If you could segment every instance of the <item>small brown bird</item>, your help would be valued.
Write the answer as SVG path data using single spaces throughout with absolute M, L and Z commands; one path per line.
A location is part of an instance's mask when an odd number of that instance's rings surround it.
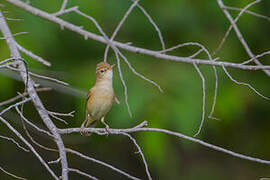
M 101 119 L 101 121 L 105 126 L 107 131 L 109 127 L 105 122 L 104 119 L 105 115 L 109 112 L 112 106 L 112 104 L 115 98 L 114 92 L 112 84 L 113 74 L 113 69 L 114 65 L 112 65 L 112 66 L 105 62 L 101 62 L 97 64 L 96 71 L 96 82 L 94 86 L 89 90 L 86 101 L 86 116 L 84 121 L 81 126 L 81 134 L 83 134 L 83 132 L 84 128 L 91 127 L 95 127 L 97 122 L 97 121 Z M 92 134 L 85 134 L 89 136 Z

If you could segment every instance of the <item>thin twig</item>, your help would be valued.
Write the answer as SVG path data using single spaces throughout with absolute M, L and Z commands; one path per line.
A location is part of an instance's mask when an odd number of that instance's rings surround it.
M 37 74 L 32 72 L 28 72 L 30 76 L 32 76 L 38 78 L 47 80 L 55 82 L 59 84 L 66 85 L 64 86 L 69 86 L 69 84 L 63 81 L 50 77 Z M 8 67 L 9 69 L 20 72 L 20 70 L 16 68 L 10 67 Z
M 208 50 L 201 44 L 196 42 L 186 42 L 188 43 L 183 43 L 161 51 L 159 52 L 163 53 L 175 50 L 182 47 L 189 46 L 197 46 L 201 48 L 197 51 L 197 52 L 190 56 L 188 57 L 193 58 L 194 58 L 203 51 L 205 52 L 208 57 L 210 61 L 214 61 Z M 206 95 L 206 90 L 205 79 L 198 66 L 196 63 L 193 63 L 193 65 L 198 73 L 202 81 L 203 97 L 202 116 L 201 122 L 198 130 L 194 136 L 197 136 L 200 132 L 204 123 L 205 117 L 205 104 L 206 98 L 205 93 Z M 218 89 L 218 78 L 217 71 L 215 66 L 212 66 L 213 70 L 214 70 L 215 80 L 215 89 L 213 102 L 211 112 L 209 116 L 207 117 L 214 119 L 218 119 L 211 116 L 213 115 L 215 108 L 217 95 Z
M 258 92 L 256 89 L 249 84 L 248 83 L 240 82 L 234 79 L 229 73 L 225 67 L 223 67 L 223 69 L 226 74 L 230 79 L 231 80 L 237 84 L 242 85 L 248 86 L 251 90 L 261 97 L 267 100 L 270 100 L 270 98 L 267 97 Z
M 50 111 L 48 111 L 48 113 L 54 115 L 59 116 L 63 116 L 74 117 L 74 115 L 75 111 L 72 111 L 68 113 L 62 113 Z
M 133 68 L 131 64 L 123 54 L 119 51 L 118 51 L 120 56 L 121 56 L 124 61 L 128 66 L 131 71 L 137 76 L 142 79 L 150 83 L 151 84 L 152 84 L 158 88 L 161 93 L 163 93 L 163 91 L 159 84 L 158 84 L 152 80 L 149 79 L 144 76 L 136 71 L 135 68 Z
M 221 49 L 229 34 L 233 27 L 233 25 L 232 23 L 226 32 L 223 38 L 219 44 L 217 49 L 213 52 L 213 56 L 214 55 Z M 254 1 L 250 3 L 244 7 L 233 21 L 234 24 L 236 24 L 239 19 L 244 12 L 250 7 L 255 4 L 260 2 L 262 0 L 257 0 L 255 1 Z M 224 9 L 226 9 L 225 7 Z
M 72 168 L 69 168 L 70 173 L 71 172 L 74 172 L 81 175 L 90 178 L 88 179 L 98 180 L 99 180 L 99 179 L 93 176 L 88 174 L 89 173 L 82 172 L 81 170 Z
M 69 13 L 79 8 L 77 7 L 79 6 L 74 6 L 74 7 L 63 10 L 56 13 L 51 14 L 55 16 L 60 16 L 64 14 Z
M 194 137 L 196 137 L 200 132 L 204 123 L 205 117 L 205 104 L 206 92 L 205 83 L 205 79 L 203 75 L 197 65 L 195 63 L 193 64 L 200 77 L 202 81 L 203 97 L 203 103 L 202 108 L 203 106 L 202 111 L 202 119 L 198 130 L 195 134 Z
M 238 38 L 245 50 L 249 56 L 250 58 L 254 58 L 255 56 L 249 47 L 247 43 L 243 37 L 241 33 L 233 19 L 231 15 L 224 6 L 225 6 L 222 0 L 217 0 L 220 7 L 227 18 L 230 22 Z M 256 0 L 249 4 L 239 13 L 239 15 L 243 13 L 247 8 L 256 3 L 260 2 L 260 0 Z M 256 59 L 254 59 L 254 61 L 257 65 L 262 66 L 262 62 L 261 64 L 260 61 Z M 265 69 L 266 70 L 262 70 L 270 77 L 270 71 Z
M 28 34 L 28 32 L 21 32 L 13 34 L 11 36 L 7 37 L 8 36 L 2 37 L 0 37 L 0 40 L 6 40 L 6 38 L 13 37 L 24 34 Z
M 0 116 L 0 120 L 13 132 L 16 136 L 24 142 L 27 147 L 28 145 L 28 147 L 39 160 L 41 163 L 48 171 L 52 176 L 54 179 L 58 180 L 58 178 L 55 174 L 50 168 L 40 155 L 36 151 L 28 141 L 24 138 L 23 137 L 20 133 L 9 124 L 5 119 Z
M 125 101 L 126 107 L 127 105 L 128 112 L 130 116 L 131 117 L 132 117 L 132 113 L 130 109 L 129 103 L 128 102 L 128 98 L 127 87 L 124 79 L 122 73 L 121 67 L 120 60 L 117 53 L 115 54 L 116 56 L 117 62 L 117 66 L 121 82 L 124 88 Z
M 143 13 L 147 18 L 149 22 L 153 25 L 154 28 L 157 32 L 161 43 L 162 49 L 162 50 L 166 49 L 162 34 L 159 28 L 152 18 L 151 17 L 143 7 L 138 3 L 137 6 Z M 130 0 L 134 2 L 136 0 Z
M 266 16 L 260 14 L 247 10 L 243 12 L 257 17 L 265 19 L 269 21 L 270 21 L 270 18 Z M 234 7 L 226 6 L 223 7 L 230 10 L 241 11 L 244 9 Z
M 267 51 L 262 53 L 258 55 L 257 55 L 254 57 L 248 60 L 243 62 L 243 63 L 240 64 L 244 64 L 242 65 L 247 64 L 255 60 L 256 59 L 257 59 L 265 55 L 269 55 L 270 53 L 270 51 Z
M 11 105 L 0 112 L 0 116 L 1 116 L 6 112 L 13 108 L 23 104 L 30 101 L 32 99 L 30 98 L 25 98 L 25 99 L 21 101 Z
M 115 29 L 110 39 L 110 41 L 113 41 L 120 29 L 126 20 L 129 15 L 132 11 L 139 1 L 140 0 L 135 0 L 131 6 L 129 8 L 125 14 L 122 18 L 121 20 Z M 104 53 L 104 59 L 105 63 L 107 61 L 107 57 L 109 49 L 109 47 L 111 46 L 107 45 Z
M 24 19 L 11 18 L 6 18 L 6 20 L 11 21 L 24 21 Z
M 0 64 L 0 68 L 8 68 L 8 67 L 17 65 L 21 62 L 14 61 L 16 62 L 5 63 L 7 64 L 1 65 Z
M 24 121 L 28 123 L 31 122 L 27 120 L 23 115 L 21 111 L 20 112 L 18 107 L 16 107 L 17 112 L 18 112 L 21 117 L 23 128 L 26 133 L 26 134 L 31 141 L 36 145 L 41 148 L 48 151 L 58 152 L 58 150 L 52 148 L 48 148 L 48 147 L 42 145 L 36 141 L 34 139 L 30 134 L 28 130 L 25 125 Z
M 28 152 L 30 151 L 19 144 L 19 143 L 12 138 L 0 135 L 0 138 L 13 142 L 16 146 L 26 152 Z
M 99 160 L 93 158 L 85 155 L 77 151 L 67 148 L 66 147 L 66 151 L 69 153 L 74 154 L 84 159 L 89 160 L 96 163 L 104 166 L 110 168 L 110 169 L 123 175 L 130 179 L 136 180 L 140 180 L 140 179 L 133 176 L 113 166 L 109 164 Z
M 56 164 L 60 162 L 61 160 L 60 156 L 58 159 L 51 161 L 48 162 L 48 164 Z
M 23 120 L 32 127 L 36 130 L 40 132 L 45 135 L 50 136 L 48 137 L 53 138 L 53 135 L 47 131 L 43 129 L 40 128 L 34 124 L 26 118 L 25 117 L 21 111 L 19 109 L 17 105 L 15 108 L 18 113 Z
M 68 125 L 68 122 L 67 122 L 63 119 L 59 117 L 55 116 L 57 115 L 51 114 L 49 113 L 50 116 L 55 119 L 58 120 L 66 125 Z
M 0 170 L 6 174 L 16 179 L 24 180 L 28 180 L 26 178 L 20 177 L 9 172 L 4 169 L 0 166 Z
M 138 151 L 141 156 L 142 157 L 145 168 L 145 170 L 149 180 L 152 180 L 152 178 L 149 171 L 148 165 L 145 158 L 140 146 L 138 144 L 135 139 L 136 138 L 133 138 L 130 134 L 126 133 L 119 133 L 121 134 L 128 137 L 134 144 L 138 150 Z
M 0 106 L 3 106 L 11 103 L 14 102 L 19 99 L 23 97 L 25 97 L 29 95 L 28 92 L 25 92 L 20 95 L 18 95 L 5 101 L 1 102 L 0 101 Z M 36 91 L 37 92 L 49 91 L 52 89 L 50 88 L 37 88 Z
M 51 63 L 46 60 L 45 60 L 41 57 L 37 55 L 26 49 L 20 45 L 16 42 L 16 45 L 20 51 L 29 56 L 37 61 L 42 63 L 43 64 L 47 66 L 51 66 Z
M 68 83 L 54 78 L 46 76 L 41 75 L 31 72 L 29 72 L 29 76 L 30 74 L 31 76 L 43 79 L 55 82 L 59 84 L 66 85 L 64 86 L 69 86 L 69 84 Z
M 63 0 L 63 3 L 62 3 L 60 11 L 64 11 L 68 2 L 68 0 Z

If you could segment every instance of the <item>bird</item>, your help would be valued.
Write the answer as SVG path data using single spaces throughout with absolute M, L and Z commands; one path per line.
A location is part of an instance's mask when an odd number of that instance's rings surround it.
M 90 135 L 92 134 L 88 133 L 84 133 L 84 128 L 85 128 L 89 127 L 94 128 L 99 120 L 105 125 L 105 129 L 109 132 L 109 126 L 106 124 L 104 119 L 106 114 L 110 111 L 111 108 L 114 101 L 118 101 L 116 97 L 115 96 L 113 86 L 113 68 L 115 65 L 111 65 L 106 62 L 101 62 L 97 64 L 96 69 L 96 80 L 95 84 L 89 91 L 87 95 L 85 109 L 85 119 L 81 126 L 81 135 L 91 136 Z

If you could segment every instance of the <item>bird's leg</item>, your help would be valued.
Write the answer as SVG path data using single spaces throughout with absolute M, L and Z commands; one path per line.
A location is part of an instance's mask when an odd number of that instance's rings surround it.
M 85 131 L 85 123 L 87 122 L 88 118 L 86 118 L 83 122 L 80 129 L 80 133 L 82 136 L 86 134 Z M 88 114 L 87 116 L 89 116 Z
M 84 128 L 85 121 L 84 121 L 81 126 L 80 130 L 80 134 L 83 136 L 85 134 L 84 130 L 85 132 L 85 126 Z
M 110 133 L 109 128 L 110 128 L 108 124 L 105 123 L 104 118 L 105 118 L 104 115 L 101 119 L 101 121 L 105 126 L 105 130 L 109 133 Z

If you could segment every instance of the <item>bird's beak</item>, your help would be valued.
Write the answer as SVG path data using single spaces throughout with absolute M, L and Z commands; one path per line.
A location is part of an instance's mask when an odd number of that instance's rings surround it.
M 115 65 L 114 63 L 112 66 L 111 64 L 111 70 Z

